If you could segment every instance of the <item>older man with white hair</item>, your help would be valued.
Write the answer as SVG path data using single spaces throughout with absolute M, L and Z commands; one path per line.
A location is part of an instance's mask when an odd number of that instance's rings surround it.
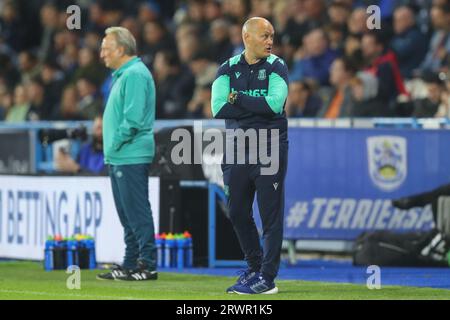
M 113 85 L 104 111 L 103 124 L 104 153 L 105 163 L 109 165 L 109 170 L 115 204 L 121 223 L 124 229 L 124 239 L 126 246 L 123 264 L 119 266 L 115 266 L 111 272 L 99 274 L 97 278 L 101 280 L 119 280 L 132 281 L 157 280 L 156 263 L 156 250 L 154 236 L 154 226 L 151 208 L 148 197 L 148 180 L 149 166 L 153 159 L 155 150 L 153 127 L 155 115 L 155 87 L 152 75 L 137 55 L 136 42 L 130 31 L 122 27 L 111 27 L 106 30 L 106 35 L 102 41 L 101 56 L 107 67 L 113 69 Z

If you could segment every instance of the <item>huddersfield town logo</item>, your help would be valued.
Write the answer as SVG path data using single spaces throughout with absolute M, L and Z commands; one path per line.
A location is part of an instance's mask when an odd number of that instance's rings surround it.
M 407 175 L 407 144 L 405 138 L 396 136 L 379 136 L 375 137 L 369 137 L 367 140 L 369 171 L 370 176 L 374 184 L 383 191 L 393 191 L 401 186 L 405 180 Z
M 266 70 L 264 69 L 260 69 L 262 70 L 259 70 L 258 76 L 258 80 L 265 80 L 266 78 Z

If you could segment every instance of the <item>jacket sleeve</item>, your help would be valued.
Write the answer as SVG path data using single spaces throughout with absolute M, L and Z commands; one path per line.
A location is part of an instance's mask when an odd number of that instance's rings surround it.
M 137 74 L 129 75 L 125 82 L 124 91 L 123 119 L 116 131 L 114 137 L 113 148 L 117 151 L 125 144 L 131 141 L 143 125 L 145 106 L 147 105 L 147 101 L 150 97 L 150 87 L 144 76 Z
M 237 97 L 236 101 L 236 105 L 255 114 L 269 116 L 273 116 L 284 113 L 283 112 L 288 93 L 288 71 L 284 62 L 278 58 L 274 63 L 273 69 L 269 76 L 269 83 L 267 96 L 261 97 L 254 97 L 246 95 L 240 92 Z
M 211 105 L 213 117 L 219 119 L 238 119 L 246 117 L 251 116 L 251 113 L 239 107 L 235 104 L 233 105 L 227 102 L 230 91 L 230 78 L 226 71 L 228 67 L 225 62 L 219 69 L 215 80 L 212 85 Z

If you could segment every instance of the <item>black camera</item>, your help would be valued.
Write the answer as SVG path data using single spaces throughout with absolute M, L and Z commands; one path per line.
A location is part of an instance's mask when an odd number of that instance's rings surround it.
M 76 140 L 85 141 L 88 139 L 87 129 L 84 125 L 80 125 L 78 128 L 58 129 L 43 129 L 39 130 L 38 135 L 39 139 L 42 144 L 47 145 L 55 141 L 65 139 L 72 139 Z

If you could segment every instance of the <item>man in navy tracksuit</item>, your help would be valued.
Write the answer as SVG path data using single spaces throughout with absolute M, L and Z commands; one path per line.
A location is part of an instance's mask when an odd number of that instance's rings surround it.
M 243 53 L 231 58 L 220 67 L 212 87 L 212 113 L 215 118 L 226 120 L 227 136 L 227 145 L 234 142 L 233 157 L 230 156 L 230 149 L 226 149 L 222 166 L 225 189 L 228 199 L 230 218 L 238 238 L 248 266 L 234 285 L 226 290 L 230 293 L 250 294 L 261 293 L 269 294 L 279 292 L 273 281 L 278 274 L 283 233 L 284 197 L 284 181 L 287 165 L 288 142 L 287 137 L 287 122 L 284 110 L 285 103 L 288 93 L 288 70 L 283 60 L 271 53 L 273 42 L 274 30 L 270 22 L 263 18 L 256 17 L 248 20 L 244 25 L 242 32 L 245 48 Z M 263 228 L 263 248 L 261 248 L 258 232 L 252 214 L 252 207 L 256 191 Z M 239 146 L 236 132 L 246 132 L 246 137 L 257 137 L 258 153 L 253 145 L 248 145 L 242 150 Z M 263 171 L 267 166 L 261 157 L 261 151 L 267 152 L 276 163 L 271 164 L 275 170 Z M 241 150 L 245 152 L 245 163 L 236 161 Z M 261 145 L 261 135 L 265 137 L 268 132 L 268 146 Z M 250 160 L 255 154 L 259 154 L 256 163 Z M 255 139 L 249 142 L 255 144 Z M 252 135 L 252 130 L 257 132 Z M 259 150 L 262 146 L 264 150 Z

